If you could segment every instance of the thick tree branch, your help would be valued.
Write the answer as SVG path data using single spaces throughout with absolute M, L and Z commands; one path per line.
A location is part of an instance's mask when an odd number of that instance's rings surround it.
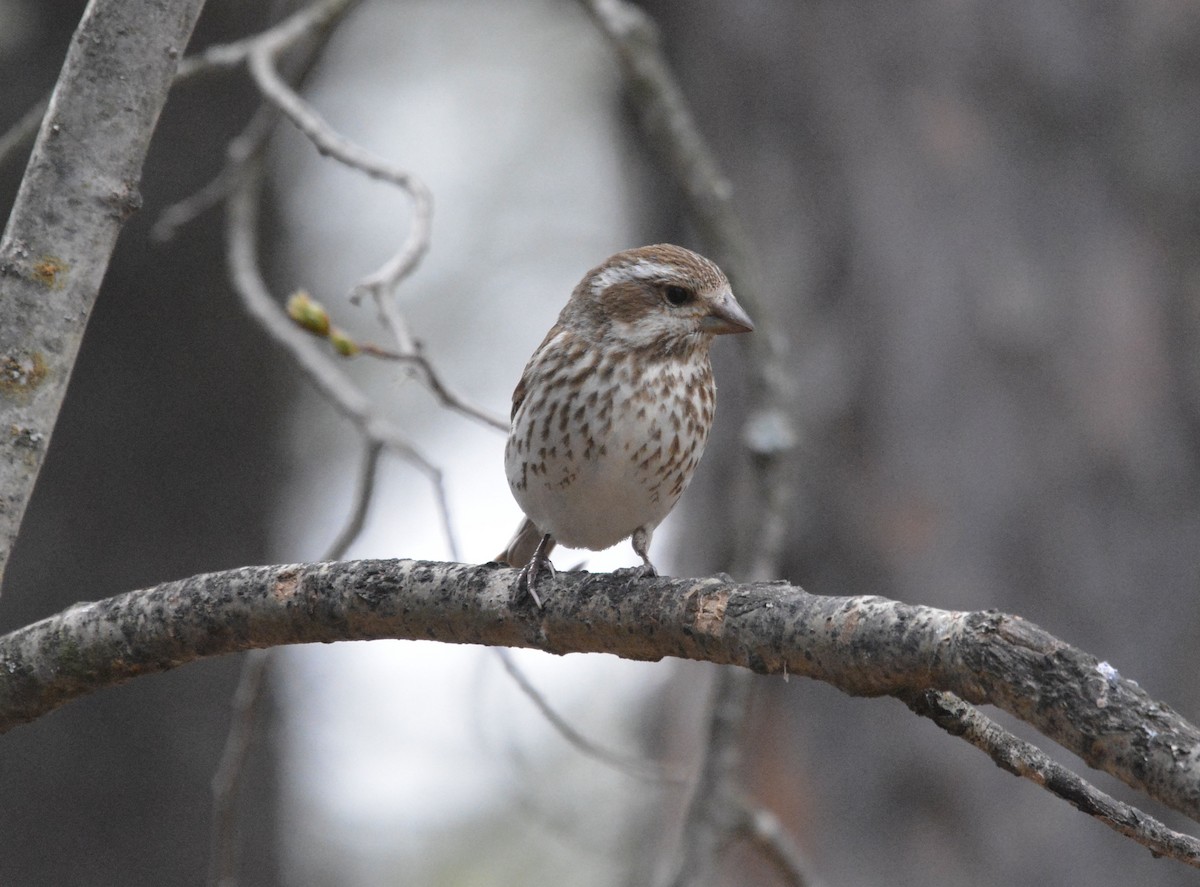
M 825 681 L 853 695 L 911 697 L 930 688 L 947 691 L 976 704 L 992 704 L 1014 714 L 1086 761 L 1167 805 L 1200 821 L 1200 730 L 1103 663 L 1020 618 L 992 611 L 953 612 L 870 597 L 820 597 L 784 583 L 735 584 L 713 579 L 659 579 L 635 581 L 607 574 L 563 573 L 549 586 L 545 609 L 536 612 L 514 594 L 516 571 L 494 567 L 398 560 L 246 568 L 198 576 L 76 607 L 0 638 L 0 731 L 30 721 L 77 697 L 143 674 L 165 670 L 203 657 L 282 644 L 395 638 L 538 648 L 552 653 L 609 652 L 631 659 L 654 660 L 672 656 L 745 666 L 758 673 L 799 675 Z
M 91 0 L 73 39 L 0 244 L 0 479 L 0 578 L 7 561 L 51 436 L 85 328 L 118 234 L 127 218 L 140 207 L 139 185 L 143 160 L 180 59 L 204 0 L 181 0 L 168 4 L 146 0 Z

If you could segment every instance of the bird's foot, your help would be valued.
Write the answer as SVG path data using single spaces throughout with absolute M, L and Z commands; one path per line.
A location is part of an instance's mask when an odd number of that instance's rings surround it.
M 521 569 L 518 580 L 518 590 L 522 593 L 527 593 L 532 599 L 537 608 L 541 609 L 543 605 L 537 590 L 538 586 L 548 574 L 551 579 L 556 575 L 555 569 L 549 558 L 538 558 L 534 557 Z
M 517 577 L 517 594 L 528 593 L 534 604 L 541 610 L 541 597 L 538 593 L 538 587 L 548 573 L 553 580 L 554 574 L 554 564 L 550 563 L 550 553 L 554 546 L 554 540 L 548 532 L 541 539 L 528 563 L 521 568 L 521 573 Z
M 648 560 L 641 565 L 634 567 L 629 567 L 619 568 L 613 571 L 613 575 L 620 578 L 626 578 L 638 580 L 648 578 L 654 578 L 660 576 L 655 567 Z
M 649 558 L 648 553 L 653 527 L 649 528 L 643 526 L 636 529 L 631 536 L 631 541 L 633 549 L 643 562 L 641 566 L 630 568 L 624 568 L 614 572 L 624 578 L 642 579 L 655 577 L 659 575 Z

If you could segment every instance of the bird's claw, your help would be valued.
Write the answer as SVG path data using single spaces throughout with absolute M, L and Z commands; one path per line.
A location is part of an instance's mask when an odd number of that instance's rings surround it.
M 648 578 L 654 578 L 660 575 L 650 562 L 646 562 L 641 565 L 634 567 L 627 567 L 619 568 L 613 571 L 613 575 L 620 578 L 627 578 L 637 580 Z
M 552 578 L 556 575 L 555 569 L 548 557 L 535 555 L 520 571 L 518 579 L 518 590 L 522 593 L 528 593 L 539 610 L 543 607 L 542 601 L 537 591 L 537 587 L 547 574 Z

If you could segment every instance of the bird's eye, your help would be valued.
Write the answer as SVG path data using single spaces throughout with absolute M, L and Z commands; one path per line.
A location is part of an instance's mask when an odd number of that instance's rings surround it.
M 695 296 L 693 291 L 683 286 L 677 285 L 667 285 L 664 289 L 664 297 L 673 306 L 681 306 L 689 303 L 694 300 Z

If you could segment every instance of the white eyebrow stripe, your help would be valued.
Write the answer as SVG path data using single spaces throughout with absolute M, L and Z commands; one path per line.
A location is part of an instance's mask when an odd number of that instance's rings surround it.
M 621 264 L 604 269 L 593 278 L 591 285 L 592 295 L 596 296 L 612 285 L 630 280 L 648 280 L 663 279 L 678 275 L 678 270 L 676 266 L 638 258 L 635 262 Z

